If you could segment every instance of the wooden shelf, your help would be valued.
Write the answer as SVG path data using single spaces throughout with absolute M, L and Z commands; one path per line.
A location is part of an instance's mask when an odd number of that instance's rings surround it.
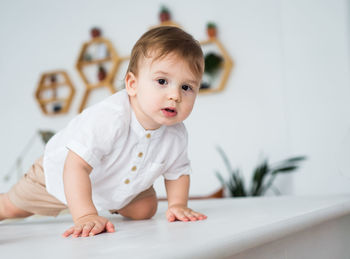
M 58 82 L 60 83 L 55 82 L 57 83 L 53 83 L 47 84 L 47 83 L 42 86 L 43 87 L 42 90 L 47 90 L 45 89 L 49 90 L 52 89 L 56 89 L 63 86 L 67 86 L 68 85 L 64 82 Z
M 219 84 L 211 88 L 205 89 L 200 89 L 199 93 L 201 94 L 205 94 L 216 93 L 223 91 L 225 89 L 227 81 L 229 77 L 234 64 L 231 58 L 226 49 L 220 41 L 215 37 L 212 37 L 208 39 L 200 42 L 200 45 L 203 46 L 210 45 L 214 45 L 218 47 L 219 51 L 223 58 L 223 64 L 222 64 L 220 69 L 224 70 L 223 71 L 222 76 L 221 74 L 220 79 Z
M 44 114 L 49 115 L 56 115 L 60 114 L 67 113 L 70 107 L 73 98 L 75 94 L 75 89 L 67 73 L 63 70 L 58 70 L 42 73 L 35 93 L 35 97 L 38 103 L 40 108 Z M 68 88 L 68 95 L 64 98 L 59 98 L 55 97 L 60 88 Z M 43 97 L 43 92 L 51 91 L 53 96 L 52 98 Z M 50 81 L 52 77 L 59 77 L 64 80 L 60 82 Z M 51 106 L 60 104 L 60 108 L 54 111 Z
M 102 59 L 99 59 L 88 61 L 83 60 L 78 62 L 77 66 L 83 67 L 84 66 L 93 65 L 100 64 L 108 62 L 113 62 L 113 59 L 111 58 L 106 58 Z
M 55 103 L 57 102 L 58 103 L 62 103 L 66 101 L 66 99 L 62 98 L 49 98 L 47 99 L 43 99 L 39 100 L 40 105 L 41 104 L 45 104 L 44 105 L 46 104 Z
M 112 94 L 118 91 L 114 86 L 114 80 L 117 72 L 122 62 L 129 59 L 129 56 L 125 57 L 120 57 L 117 53 L 110 41 L 102 37 L 98 37 L 90 40 L 90 41 L 83 43 L 76 64 L 76 68 L 85 85 L 85 91 L 79 108 L 79 112 L 82 112 L 85 107 L 90 94 L 94 90 L 98 88 L 105 87 L 109 90 L 111 94 Z M 84 68 L 90 66 L 97 66 L 101 65 L 106 62 L 110 62 L 110 68 L 106 73 L 105 78 L 97 82 L 90 82 L 87 76 L 84 72 Z M 97 44 L 102 45 L 106 50 L 108 54 L 108 57 L 89 60 L 84 60 L 84 57 L 89 47 Z

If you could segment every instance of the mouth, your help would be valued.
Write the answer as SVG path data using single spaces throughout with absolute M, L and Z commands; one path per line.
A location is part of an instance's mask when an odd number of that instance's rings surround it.
M 168 107 L 163 109 L 162 110 L 163 114 L 167 117 L 173 117 L 177 115 L 177 113 L 176 108 Z

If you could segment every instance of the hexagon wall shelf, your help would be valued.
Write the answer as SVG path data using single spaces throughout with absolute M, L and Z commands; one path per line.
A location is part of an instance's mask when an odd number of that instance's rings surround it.
M 224 90 L 226 86 L 226 84 L 230 74 L 233 67 L 233 62 L 231 58 L 223 44 L 217 39 L 216 34 L 216 26 L 211 24 L 209 24 L 207 28 L 207 31 L 208 39 L 204 41 L 201 41 L 200 43 L 202 47 L 209 45 L 211 45 L 215 47 L 219 50 L 222 61 L 220 65 L 219 70 L 223 73 L 220 73 L 217 84 L 213 86 L 211 86 L 207 88 L 201 88 L 199 92 L 199 93 L 204 94 L 219 92 Z
M 102 37 L 97 36 L 93 38 L 89 41 L 84 43 L 82 46 L 76 65 L 77 70 L 84 83 L 86 88 L 83 97 L 82 101 L 79 108 L 79 113 L 85 108 L 87 100 L 92 90 L 103 87 L 107 87 L 112 94 L 117 91 L 114 86 L 113 82 L 117 71 L 121 62 L 129 58 L 128 56 L 123 58 L 118 55 L 110 41 Z M 98 81 L 94 83 L 88 76 L 84 69 L 91 67 L 97 67 L 98 71 L 97 75 Z M 88 51 L 94 48 L 98 55 L 92 55 Z M 110 63 L 110 67 L 108 71 L 104 68 L 104 64 Z
M 56 115 L 60 114 L 67 113 L 70 107 L 73 98 L 75 94 L 75 89 L 68 75 L 64 70 L 59 70 L 43 73 L 41 76 L 35 93 L 35 97 L 38 103 L 40 108 L 44 114 L 49 115 Z

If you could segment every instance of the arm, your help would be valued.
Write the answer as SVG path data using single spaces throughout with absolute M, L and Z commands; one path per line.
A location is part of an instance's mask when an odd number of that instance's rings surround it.
M 71 213 L 74 221 L 86 215 L 97 215 L 97 211 L 92 201 L 91 184 L 89 176 L 93 168 L 88 164 L 80 157 L 72 151 L 69 151 L 66 160 L 63 173 L 64 187 L 66 199 Z
M 109 232 L 114 232 L 114 227 L 112 223 L 105 218 L 99 216 L 92 200 L 92 195 L 91 184 L 89 176 L 93 168 L 79 156 L 73 152 L 69 150 L 65 163 L 63 175 L 64 189 L 69 209 L 72 215 L 75 226 L 68 229 L 63 235 L 66 237 L 72 234 L 74 238 L 80 235 L 84 237 L 97 234 L 105 230 Z
M 191 221 L 202 220 L 207 218 L 206 216 L 200 213 L 194 211 L 187 207 L 188 196 L 189 192 L 189 187 L 190 179 L 188 175 L 183 175 L 176 180 L 165 180 L 165 185 L 167 194 L 168 202 L 168 209 L 166 213 L 167 219 L 171 222 L 176 220 L 187 221 Z

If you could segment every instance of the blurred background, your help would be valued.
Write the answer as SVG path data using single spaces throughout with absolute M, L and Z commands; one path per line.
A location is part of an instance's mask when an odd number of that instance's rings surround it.
M 53 1 L 37 0 L 15 0 L 0 2 L 0 116 L 1 120 L 0 135 L 0 192 L 7 191 L 16 180 L 18 171 L 25 172 L 34 160 L 42 154 L 44 146 L 39 136 L 36 140 L 38 130 L 58 131 L 77 115 L 85 89 L 84 83 L 76 68 L 76 63 L 83 43 L 90 40 L 90 28 L 99 27 L 104 37 L 111 41 L 118 55 L 125 57 L 129 55 L 136 40 L 149 28 L 158 24 L 161 6 L 166 6 L 171 11 L 171 19 L 200 41 L 208 39 L 206 28 L 209 21 L 217 25 L 217 37 L 224 46 L 234 64 L 223 92 L 199 95 L 192 115 L 185 121 L 189 134 L 189 153 L 193 168 L 191 196 L 209 195 L 222 187 L 214 172 L 218 171 L 227 178 L 225 165 L 215 147 L 220 146 L 225 152 L 232 166 L 240 169 L 248 185 L 253 170 L 263 157 L 272 162 L 303 154 L 307 159 L 296 173 L 284 175 L 276 179 L 275 184 L 283 195 L 318 195 L 350 192 L 350 103 L 349 36 L 350 8 L 348 0 L 216 0 L 138 1 L 98 0 Z M 76 91 L 69 110 L 64 114 L 48 116 L 41 111 L 35 95 L 42 73 L 59 69 L 66 71 Z M 91 93 L 87 106 L 97 102 L 111 94 L 107 88 Z M 116 87 L 122 84 L 123 70 L 127 64 L 123 64 L 114 81 Z M 155 184 L 159 196 L 166 195 L 160 178 Z

